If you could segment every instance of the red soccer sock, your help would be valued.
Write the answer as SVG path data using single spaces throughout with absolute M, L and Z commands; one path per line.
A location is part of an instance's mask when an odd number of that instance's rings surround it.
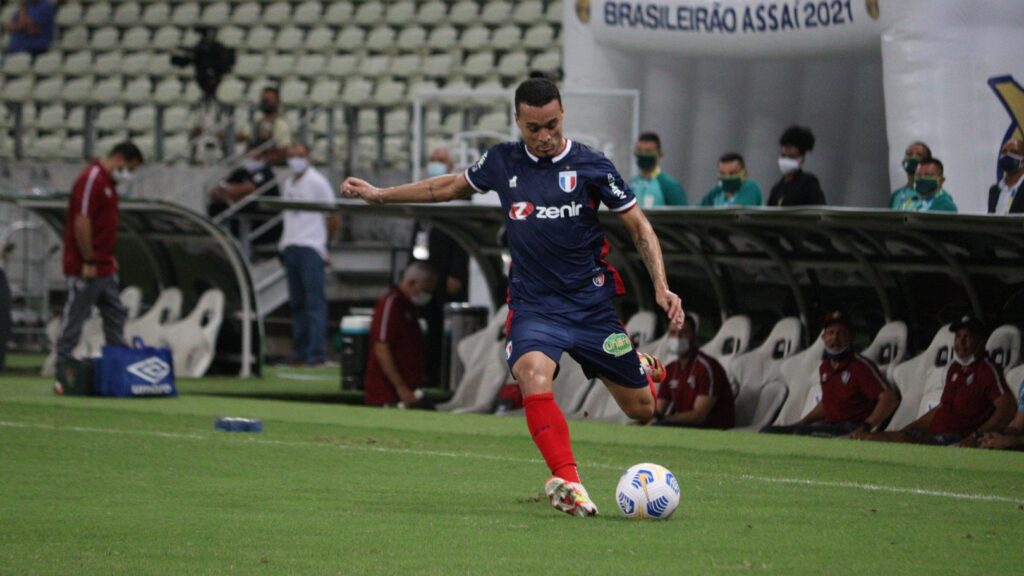
M 572 450 L 568 426 L 563 413 L 555 401 L 552 392 L 526 396 L 523 402 L 527 423 L 533 439 L 553 475 L 570 482 L 580 482 Z

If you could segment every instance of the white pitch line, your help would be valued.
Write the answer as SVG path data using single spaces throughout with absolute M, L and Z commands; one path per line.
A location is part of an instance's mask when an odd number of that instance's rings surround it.
M 691 475 L 721 478 L 736 481 L 749 481 L 817 487 L 846 488 L 862 490 L 947 498 L 958 500 L 999 502 L 1024 505 L 1024 499 L 990 494 L 975 494 L 854 482 L 759 476 L 743 474 L 737 475 L 696 472 L 690 471 Z M 535 458 L 516 458 L 486 454 L 395 448 L 381 446 L 275 440 L 240 436 L 237 440 L 230 436 L 221 436 L 231 442 L 266 445 L 305 447 L 316 446 L 384 453 L 403 454 L 428 457 L 469 458 L 510 463 L 543 464 L 543 460 Z M 204 435 L 140 430 L 106 429 L 71 426 L 64 427 L 42 424 L 0 421 L 0 427 L 111 434 L 135 435 L 194 440 L 207 440 L 212 438 Z M 601 463 L 587 463 L 587 467 L 614 470 L 626 470 L 623 466 Z

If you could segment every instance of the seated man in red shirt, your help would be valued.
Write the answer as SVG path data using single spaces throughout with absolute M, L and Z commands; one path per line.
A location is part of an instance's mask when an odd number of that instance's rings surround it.
M 674 358 L 665 368 L 665 378 L 659 389 L 656 410 L 656 425 L 729 429 L 735 425 L 735 409 L 733 392 L 724 369 L 717 360 L 699 350 L 696 326 L 693 316 L 687 316 L 682 327 L 678 332 L 670 331 L 670 359 Z
M 768 427 L 764 432 L 787 433 L 803 435 L 830 436 L 850 435 L 855 438 L 861 438 L 888 421 L 899 404 L 899 397 L 890 387 L 875 365 L 868 359 L 855 352 L 852 346 L 853 338 L 848 316 L 840 311 L 834 311 L 825 316 L 822 337 L 825 348 L 818 370 L 821 384 L 821 400 L 815 408 L 794 425 Z
M 409 265 L 402 274 L 401 281 L 379 300 L 376 305 L 369 335 L 370 349 L 365 380 L 365 403 L 369 405 L 385 406 L 422 407 L 420 388 L 424 386 L 425 362 L 425 346 L 418 320 L 416 308 L 428 304 L 436 285 L 436 274 L 427 263 L 416 261 Z
M 958 444 L 962 446 L 973 446 L 981 436 L 988 432 L 1000 430 L 1007 426 L 1014 414 L 1015 404 L 999 367 L 989 360 L 984 349 L 984 330 L 979 321 L 969 316 L 965 316 L 952 324 L 950 329 L 956 334 L 953 347 L 954 357 L 947 370 L 945 386 L 938 406 L 937 406 L 898 432 L 878 432 L 866 436 L 871 440 L 941 445 Z

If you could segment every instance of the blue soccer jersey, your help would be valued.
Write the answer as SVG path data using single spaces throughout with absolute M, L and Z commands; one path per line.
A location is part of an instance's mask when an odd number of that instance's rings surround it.
M 479 192 L 496 191 L 505 214 L 508 241 L 512 263 L 509 275 L 510 306 L 513 310 L 566 312 L 592 308 L 624 293 L 622 281 L 617 271 L 603 259 L 610 249 L 596 213 L 601 202 L 614 212 L 624 212 L 636 205 L 636 198 L 615 167 L 604 155 L 586 146 L 567 139 L 565 150 L 553 158 L 538 158 L 529 153 L 522 142 L 506 142 L 493 147 L 464 173 L 471 186 Z

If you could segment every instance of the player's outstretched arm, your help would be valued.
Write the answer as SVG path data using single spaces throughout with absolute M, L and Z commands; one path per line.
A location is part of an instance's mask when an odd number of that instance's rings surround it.
M 341 186 L 341 195 L 346 198 L 359 198 L 369 204 L 402 203 L 429 203 L 444 202 L 456 199 L 469 197 L 474 191 L 463 173 L 458 173 L 439 176 L 416 182 L 384 189 L 378 188 L 366 181 L 355 177 L 346 178 Z
M 639 208 L 634 206 L 633 208 L 617 214 L 629 232 L 639 253 L 643 260 L 654 286 L 657 303 L 666 313 L 672 327 L 681 330 L 685 316 L 679 296 L 669 290 L 659 241 L 651 225 Z

